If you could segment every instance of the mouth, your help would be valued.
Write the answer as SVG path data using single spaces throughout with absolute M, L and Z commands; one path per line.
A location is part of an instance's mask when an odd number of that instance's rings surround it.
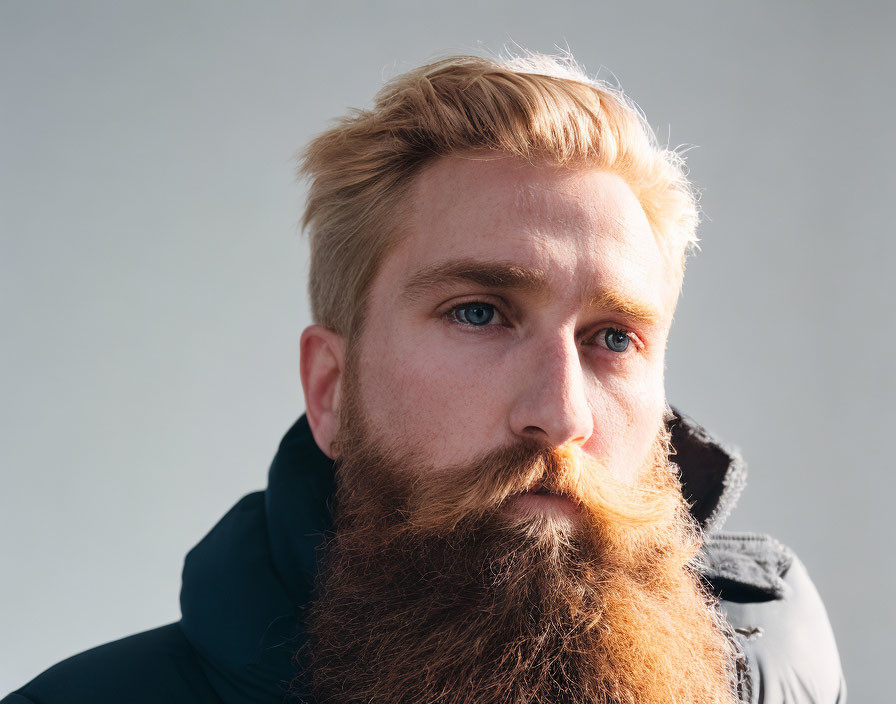
M 549 516 L 556 519 L 575 520 L 579 510 L 578 502 L 567 493 L 553 489 L 541 481 L 528 489 L 518 493 L 513 497 L 507 508 L 510 513 L 524 516 L 536 513 Z

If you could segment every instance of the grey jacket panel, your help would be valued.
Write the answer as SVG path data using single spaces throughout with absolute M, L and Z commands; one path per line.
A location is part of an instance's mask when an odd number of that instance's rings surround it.
M 764 534 L 721 532 L 721 528 L 746 485 L 747 467 L 738 449 L 721 441 L 690 417 L 673 408 L 674 418 L 670 424 L 675 452 L 673 458 L 680 467 L 683 492 L 691 505 L 691 512 L 704 531 L 705 543 L 699 568 L 713 592 L 720 600 L 720 606 L 735 634 L 742 656 L 742 681 L 738 683 L 742 699 L 750 704 L 846 704 L 847 692 L 836 643 L 824 605 L 804 566 L 791 550 L 772 537 Z
M 791 550 L 770 536 L 750 533 L 721 533 L 708 536 L 703 573 L 721 598 L 720 606 L 735 634 L 745 657 L 749 683 L 743 699 L 751 704 L 847 704 L 846 686 L 834 637 L 824 605 L 803 564 Z

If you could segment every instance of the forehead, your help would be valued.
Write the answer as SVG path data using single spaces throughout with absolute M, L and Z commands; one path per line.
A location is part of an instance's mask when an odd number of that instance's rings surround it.
M 665 313 L 677 293 L 677 283 L 669 272 L 643 210 L 629 187 L 618 175 L 595 169 L 569 169 L 550 165 L 534 166 L 515 158 L 471 155 L 446 157 L 436 160 L 418 175 L 409 193 L 409 205 L 398 246 L 384 264 L 393 280 L 404 281 L 428 267 L 459 259 L 508 262 L 541 272 L 555 295 L 581 295 L 606 283 L 652 303 Z

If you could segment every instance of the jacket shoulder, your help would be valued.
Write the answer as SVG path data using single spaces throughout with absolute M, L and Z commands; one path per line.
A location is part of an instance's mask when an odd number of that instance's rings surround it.
M 184 636 L 178 623 L 173 623 L 96 647 L 61 661 L 3 699 L 0 704 L 98 704 L 127 702 L 135 704 L 166 702 L 177 704 L 181 702 L 219 704 L 218 700 L 203 674 L 198 660 L 199 656 Z
M 846 688 L 836 643 L 824 604 L 804 564 L 790 548 L 768 535 L 752 533 L 724 533 L 708 537 L 705 548 L 705 574 L 720 600 L 720 606 L 743 648 L 752 681 L 752 704 L 846 704 Z

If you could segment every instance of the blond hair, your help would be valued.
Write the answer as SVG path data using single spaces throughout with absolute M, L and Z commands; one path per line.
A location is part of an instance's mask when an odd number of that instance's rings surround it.
M 300 174 L 311 180 L 302 226 L 310 233 L 311 258 L 309 286 L 313 319 L 352 341 L 361 330 L 368 288 L 384 257 L 396 240 L 412 178 L 437 157 L 475 150 L 490 150 L 534 163 L 547 160 L 560 166 L 601 168 L 621 175 L 639 200 L 662 251 L 683 270 L 687 246 L 697 243 L 698 203 L 680 152 L 660 147 L 642 112 L 619 89 L 588 77 L 572 58 L 530 54 L 501 61 L 472 56 L 455 56 L 427 64 L 394 78 L 379 91 L 370 110 L 354 110 L 308 144 L 301 158 Z

